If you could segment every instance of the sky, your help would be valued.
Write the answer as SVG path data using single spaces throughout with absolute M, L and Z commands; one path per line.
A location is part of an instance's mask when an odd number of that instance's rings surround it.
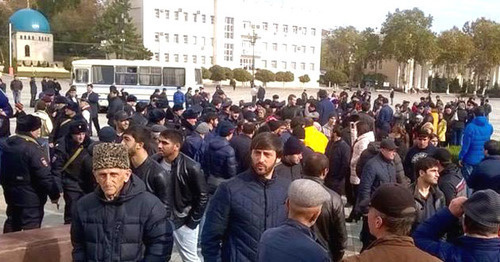
M 483 17 L 500 22 L 500 0 L 377 0 L 345 0 L 341 1 L 331 0 L 263 0 L 277 4 L 284 4 L 287 6 L 292 6 L 296 9 L 309 9 L 312 14 L 310 17 L 317 23 L 325 29 L 351 25 L 360 30 L 370 27 L 380 29 L 381 25 L 385 20 L 388 12 L 394 12 L 396 8 L 403 9 L 411 9 L 416 6 L 427 15 L 433 16 L 433 23 L 432 30 L 437 33 L 450 29 L 455 26 L 461 29 L 465 22 L 475 20 L 478 18 Z

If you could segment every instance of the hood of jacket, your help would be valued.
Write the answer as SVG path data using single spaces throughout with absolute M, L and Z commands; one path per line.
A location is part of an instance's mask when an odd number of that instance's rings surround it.
M 105 198 L 104 193 L 99 185 L 96 187 L 95 191 L 101 201 L 109 204 L 120 205 L 129 200 L 142 193 L 146 192 L 146 187 L 143 181 L 138 177 L 132 173 L 128 182 L 126 182 L 121 191 L 119 195 L 114 199 L 110 201 Z
M 484 126 L 488 123 L 488 119 L 484 116 L 478 116 L 474 118 L 472 122 L 477 125 L 480 126 Z

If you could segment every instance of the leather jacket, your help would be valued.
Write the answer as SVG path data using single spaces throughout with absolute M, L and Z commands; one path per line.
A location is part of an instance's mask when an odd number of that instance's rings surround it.
M 167 213 L 167 217 L 170 218 L 172 214 L 171 199 L 171 175 L 157 162 L 148 157 L 140 166 L 136 167 L 132 167 L 132 172 L 136 175 L 145 183 L 147 191 L 153 194 L 160 199 L 165 206 Z
M 190 158 L 181 152 L 179 154 L 175 160 L 171 163 L 172 195 L 172 215 L 174 224 L 176 229 L 180 228 L 181 226 L 185 225 L 192 229 L 196 228 L 200 221 L 207 205 L 209 194 L 206 179 L 199 163 Z M 162 156 L 158 154 L 152 157 L 156 161 L 161 164 L 163 160 Z

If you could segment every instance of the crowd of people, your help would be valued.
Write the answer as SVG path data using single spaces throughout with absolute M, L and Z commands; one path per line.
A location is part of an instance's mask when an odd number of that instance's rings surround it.
M 500 246 L 500 143 L 491 139 L 493 128 L 487 119 L 492 110 L 487 99 L 472 98 L 445 103 L 437 96 L 427 95 L 411 105 L 408 100 L 390 107 L 388 98 L 380 95 L 373 100 L 369 91 L 341 92 L 322 90 L 310 97 L 305 89 L 300 98 L 290 94 L 283 102 L 277 94 L 266 100 L 266 88 L 252 86 L 252 101 L 232 101 L 219 85 L 211 96 L 203 88 L 182 92 L 180 87 L 172 97 L 164 90 L 156 90 L 147 101 L 138 101 L 135 96 L 111 85 L 108 97 L 107 126 L 101 128 L 98 119 L 100 99 L 90 83 L 82 97 L 77 97 L 75 87 L 70 87 L 65 97 L 52 87 L 44 89 L 34 104 L 35 112 L 28 115 L 18 100 L 12 108 L 4 92 L 0 92 L 0 145 L 1 159 L 0 180 L 7 205 L 7 217 L 3 233 L 40 228 L 47 196 L 57 206 L 60 197 L 64 197 L 64 224 L 70 224 L 74 261 L 169 261 L 174 244 L 183 261 L 201 261 L 198 246 L 205 261 L 498 261 Z M 357 223 L 362 220 L 360 255 L 345 256 L 347 241 L 346 223 Z M 449 149 L 451 145 L 462 146 L 456 160 Z M 16 117 L 16 132 L 11 137 L 9 121 Z M 344 214 L 344 206 L 353 207 L 349 215 Z

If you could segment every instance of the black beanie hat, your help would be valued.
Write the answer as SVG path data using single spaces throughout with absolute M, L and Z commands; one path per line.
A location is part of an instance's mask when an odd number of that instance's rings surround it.
M 17 121 L 16 132 L 31 132 L 41 128 L 41 119 L 38 117 L 31 115 L 25 115 L 17 118 Z
M 303 152 L 303 147 L 304 147 L 301 141 L 297 138 L 293 136 L 292 136 L 285 142 L 284 147 L 283 155 L 294 155 L 299 154 Z

